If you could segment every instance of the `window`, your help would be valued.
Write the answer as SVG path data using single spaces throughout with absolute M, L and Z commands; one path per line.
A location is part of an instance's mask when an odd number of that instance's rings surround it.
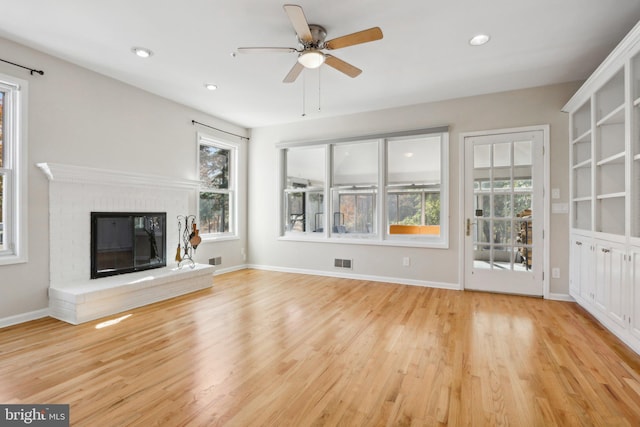
M 426 239 L 438 240 L 441 234 L 442 213 L 441 206 L 442 197 L 441 193 L 442 175 L 442 134 L 416 137 L 389 139 L 387 146 L 387 185 L 386 189 L 387 211 L 387 232 L 391 238 L 405 238 L 422 236 Z
M 448 247 L 448 193 L 447 188 L 448 154 L 448 128 L 427 130 L 364 139 L 352 138 L 346 141 L 337 140 L 328 142 L 282 145 L 282 165 L 284 222 L 281 228 L 283 238 L 306 239 L 313 237 L 328 241 L 364 239 L 372 243 L 406 246 Z
M 346 234 L 377 235 L 376 222 L 376 198 L 378 183 L 378 148 L 379 142 L 360 142 L 334 145 L 332 152 L 332 185 L 331 189 L 332 197 L 332 231 L 339 235 Z
M 326 151 L 324 146 L 319 147 L 292 148 L 285 151 L 287 176 L 284 189 L 285 201 L 285 216 L 284 221 L 286 230 L 292 232 L 301 232 L 322 233 L 324 229 L 324 197 L 325 175 L 324 160 Z
M 26 232 L 26 221 L 27 217 L 26 194 L 26 118 L 27 82 L 0 74 L 0 264 L 9 264 L 27 261 L 26 246 L 27 239 Z
M 229 143 L 218 141 L 204 135 L 199 135 L 199 177 L 201 184 L 199 195 L 199 227 L 200 233 L 204 239 L 213 238 L 233 237 L 237 236 L 236 223 L 236 211 L 237 151 L 237 146 Z

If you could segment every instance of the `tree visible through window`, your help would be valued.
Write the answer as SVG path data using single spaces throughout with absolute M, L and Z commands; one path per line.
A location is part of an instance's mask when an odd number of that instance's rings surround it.
M 210 234 L 233 233 L 234 203 L 234 165 L 233 160 L 236 149 L 232 146 L 201 138 L 199 146 L 199 176 L 202 183 L 199 198 L 199 229 L 202 234 Z

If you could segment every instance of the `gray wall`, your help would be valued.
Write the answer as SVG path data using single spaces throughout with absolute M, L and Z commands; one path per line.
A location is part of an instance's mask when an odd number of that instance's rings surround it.
M 69 63 L 0 38 L 0 50 L 4 59 L 45 70 L 44 76 L 30 76 L 27 71 L 0 62 L 0 73 L 12 75 L 29 81 L 28 168 L 29 261 L 24 264 L 0 266 L 0 320 L 41 310 L 48 306 L 49 262 L 48 181 L 35 164 L 41 162 L 59 163 L 196 180 L 196 131 L 209 132 L 191 125 L 192 119 L 233 132 L 246 135 L 247 130 Z M 197 261 L 206 262 L 212 256 L 223 255 L 224 268 L 245 263 L 240 252 L 246 245 L 246 236 L 243 231 L 239 240 L 200 244 L 196 254 Z M 240 152 L 241 186 L 246 186 L 246 143 L 242 142 Z M 240 219 L 242 230 L 246 229 L 246 197 L 240 200 Z M 170 217 L 167 230 L 174 230 Z M 192 211 L 195 215 L 195 202 Z
M 249 157 L 249 231 L 250 237 L 249 260 L 255 266 L 288 270 L 298 269 L 333 274 L 338 272 L 332 266 L 332 258 L 350 258 L 354 260 L 351 274 L 401 280 L 405 282 L 418 281 L 454 285 L 461 284 L 462 278 L 458 277 L 462 251 L 459 245 L 461 219 L 459 201 L 459 134 L 466 132 L 546 124 L 550 124 L 551 168 L 550 174 L 551 188 L 560 188 L 562 198 L 553 202 L 568 202 L 569 190 L 568 156 L 568 115 L 559 111 L 578 88 L 580 83 L 563 84 L 445 101 L 346 116 L 307 120 L 294 124 L 253 129 Z M 344 244 L 279 241 L 276 215 L 278 199 L 276 143 L 284 142 L 329 139 L 432 127 L 440 125 L 450 125 L 450 249 L 435 249 Z M 567 214 L 551 214 L 551 229 L 548 233 L 551 238 L 551 267 L 561 268 L 561 279 L 550 279 L 550 293 L 568 295 L 568 278 L 569 218 Z M 402 267 L 402 258 L 408 256 L 412 260 L 410 268 Z

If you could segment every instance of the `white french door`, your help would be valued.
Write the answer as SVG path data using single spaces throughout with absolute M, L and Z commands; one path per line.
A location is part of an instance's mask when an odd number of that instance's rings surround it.
M 543 130 L 527 131 L 472 135 L 464 136 L 465 174 L 465 201 L 464 205 L 465 225 L 465 255 L 464 288 L 483 291 L 543 296 L 543 249 L 544 205 L 543 201 L 544 167 L 543 155 L 544 135 Z

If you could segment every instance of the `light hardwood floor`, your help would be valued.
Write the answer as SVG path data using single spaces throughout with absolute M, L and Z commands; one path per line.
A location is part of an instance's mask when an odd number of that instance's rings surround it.
M 74 426 L 179 425 L 279 426 L 476 425 L 568 426 L 575 425 L 640 426 L 640 358 L 607 332 L 576 304 L 513 296 L 442 290 L 362 281 L 249 270 L 216 276 L 213 288 L 76 327 L 48 318 L 0 330 L 0 403 L 70 403 Z M 96 329 L 101 322 L 120 318 L 120 322 Z

